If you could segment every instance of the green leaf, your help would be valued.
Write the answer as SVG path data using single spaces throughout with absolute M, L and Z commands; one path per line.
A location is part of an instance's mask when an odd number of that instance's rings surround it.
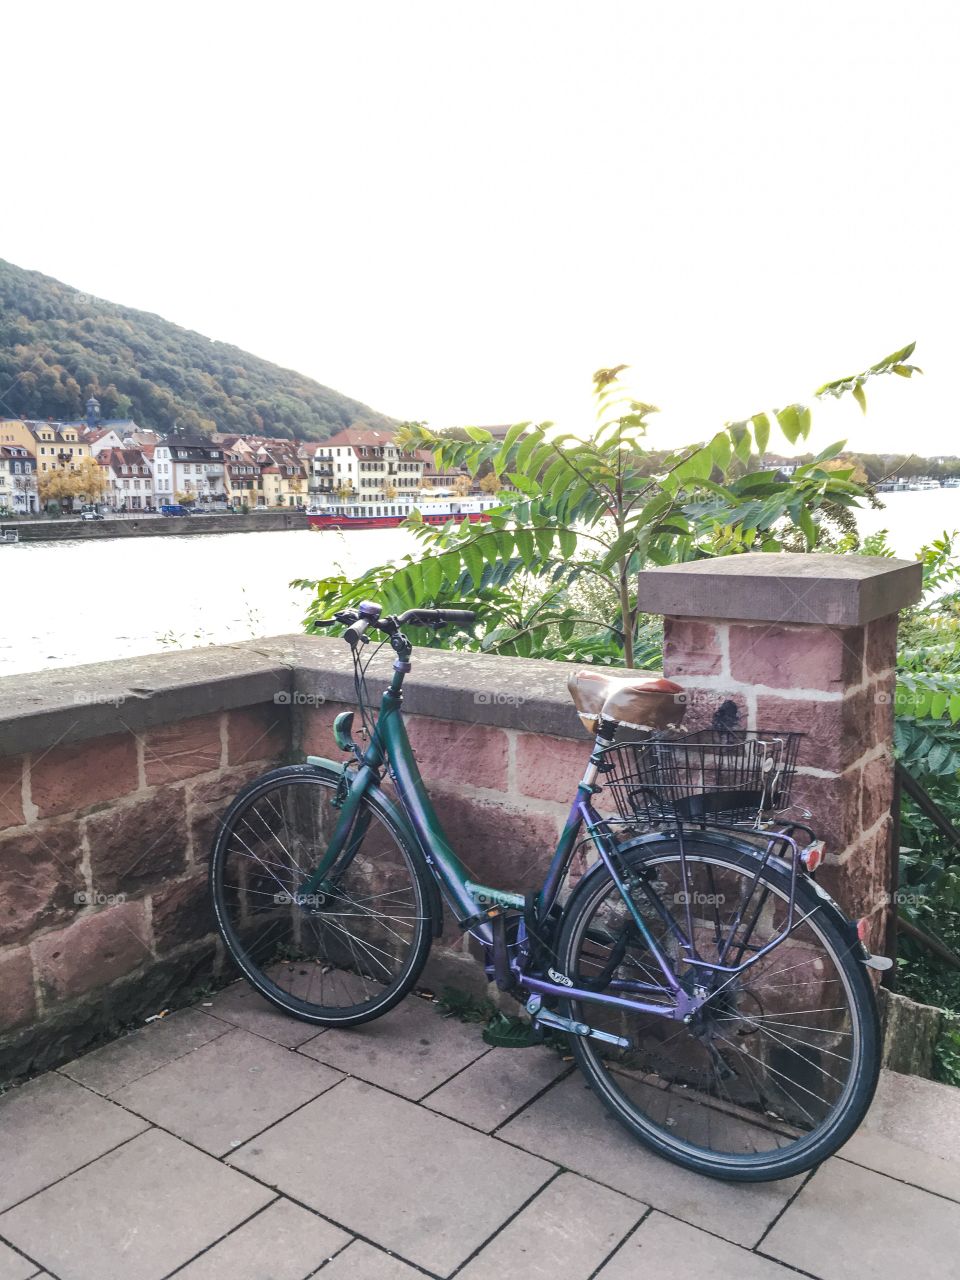
M 942 718 L 948 706 L 949 696 L 946 691 L 939 691 L 932 696 L 928 713 L 931 719 L 938 719 Z
M 462 559 L 473 581 L 474 590 L 479 589 L 484 566 L 484 559 L 477 545 L 469 542 L 464 544 L 461 550 Z
M 518 446 L 514 462 L 515 471 L 522 473 L 526 472 L 528 461 L 535 448 L 542 440 L 542 432 L 534 427 Z
M 798 405 L 791 405 L 784 409 L 776 411 L 776 418 L 784 435 L 791 444 L 795 443 L 800 434 L 801 428 Z
M 561 552 L 565 558 L 569 559 L 575 554 L 578 544 L 578 539 L 574 530 L 567 527 L 562 527 L 558 529 L 558 536 Z
M 732 452 L 732 445 L 729 435 L 725 432 L 718 432 L 710 443 L 709 450 L 713 464 L 723 473 L 729 464 Z
M 549 556 L 553 548 L 554 536 L 554 530 L 548 526 L 538 525 L 533 531 L 535 540 L 540 556 L 545 559 Z
M 768 415 L 764 413 L 754 414 L 751 420 L 754 428 L 754 434 L 758 453 L 762 455 L 766 450 L 769 439 L 770 431 L 770 424 Z
M 731 437 L 735 440 L 734 453 L 736 457 L 742 464 L 746 465 L 750 459 L 752 448 L 752 441 L 749 429 L 745 423 L 736 423 L 731 425 L 730 429 Z
M 802 507 L 799 513 L 799 524 L 806 540 L 808 549 L 810 549 L 815 545 L 817 536 L 817 529 L 809 509 Z
M 866 397 L 862 386 L 858 382 L 853 388 L 852 393 L 862 412 L 865 414 L 867 410 L 866 401 Z
M 948 712 L 951 722 L 955 723 L 960 720 L 960 692 L 956 692 L 950 697 L 948 705 Z
M 534 556 L 534 549 L 533 538 L 529 531 L 525 529 L 518 528 L 514 531 L 514 535 L 517 551 L 522 561 L 527 568 L 531 566 Z
M 425 593 L 429 601 L 433 601 L 439 596 L 442 586 L 443 575 L 440 560 L 434 556 L 430 556 L 421 561 Z

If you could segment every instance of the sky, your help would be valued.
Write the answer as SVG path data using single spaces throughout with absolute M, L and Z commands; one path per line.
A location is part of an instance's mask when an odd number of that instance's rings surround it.
M 0 257 L 255 352 L 395 416 L 440 426 L 551 419 L 580 434 L 591 427 L 591 374 L 599 367 L 628 363 L 630 390 L 661 408 L 653 441 L 678 446 L 761 409 L 807 399 L 822 381 L 856 372 L 914 339 L 924 378 L 877 380 L 864 418 L 851 400 L 814 409 L 814 445 L 845 437 L 864 450 L 960 453 L 956 389 L 958 268 L 957 130 L 960 125 L 960 8 L 933 0 L 807 0 L 807 4 L 549 0 L 288 2 L 118 3 L 12 5 L 4 15 L 4 194 L 0 202 Z

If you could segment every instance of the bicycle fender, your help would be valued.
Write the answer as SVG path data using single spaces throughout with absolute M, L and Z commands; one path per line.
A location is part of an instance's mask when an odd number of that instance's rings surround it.
M 802 871 L 803 882 L 821 901 L 823 910 L 834 922 L 852 947 L 863 950 L 857 931 L 857 925 L 846 914 L 819 882 Z M 730 834 L 721 835 L 705 830 L 696 832 L 696 840 L 714 845 L 720 849 L 733 847 L 739 852 L 760 861 L 764 858 L 755 845 L 747 841 L 738 840 Z M 666 844 L 676 842 L 673 833 L 652 832 L 636 837 L 617 847 L 623 853 L 661 843 Z M 792 873 L 791 865 L 785 859 L 772 855 L 765 862 L 788 876 Z M 597 863 L 591 870 L 604 870 L 602 863 Z
M 410 847 L 426 863 L 418 838 L 404 812 L 386 794 L 377 784 L 371 784 L 366 791 L 386 812 Z M 441 937 L 443 929 L 443 918 L 442 899 L 435 878 L 429 869 L 429 865 L 425 865 L 434 937 Z M 339 778 L 346 768 L 344 762 L 316 756 L 307 756 L 305 764 Z

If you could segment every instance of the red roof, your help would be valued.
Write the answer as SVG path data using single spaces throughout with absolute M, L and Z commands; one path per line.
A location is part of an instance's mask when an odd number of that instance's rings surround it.
M 326 447 L 378 447 L 393 443 L 395 433 L 367 426 L 357 425 L 346 429 L 330 437 L 322 443 Z

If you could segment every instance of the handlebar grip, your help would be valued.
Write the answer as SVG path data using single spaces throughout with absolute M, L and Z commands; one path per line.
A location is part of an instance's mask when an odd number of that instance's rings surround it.
M 372 620 L 369 618 L 360 618 L 359 620 L 348 627 L 344 633 L 343 638 L 347 641 L 351 648 L 355 648 L 367 630 Z
M 469 624 L 474 622 L 477 616 L 476 611 L 459 609 L 442 609 L 439 611 L 444 620 L 454 623 L 458 623 Z

